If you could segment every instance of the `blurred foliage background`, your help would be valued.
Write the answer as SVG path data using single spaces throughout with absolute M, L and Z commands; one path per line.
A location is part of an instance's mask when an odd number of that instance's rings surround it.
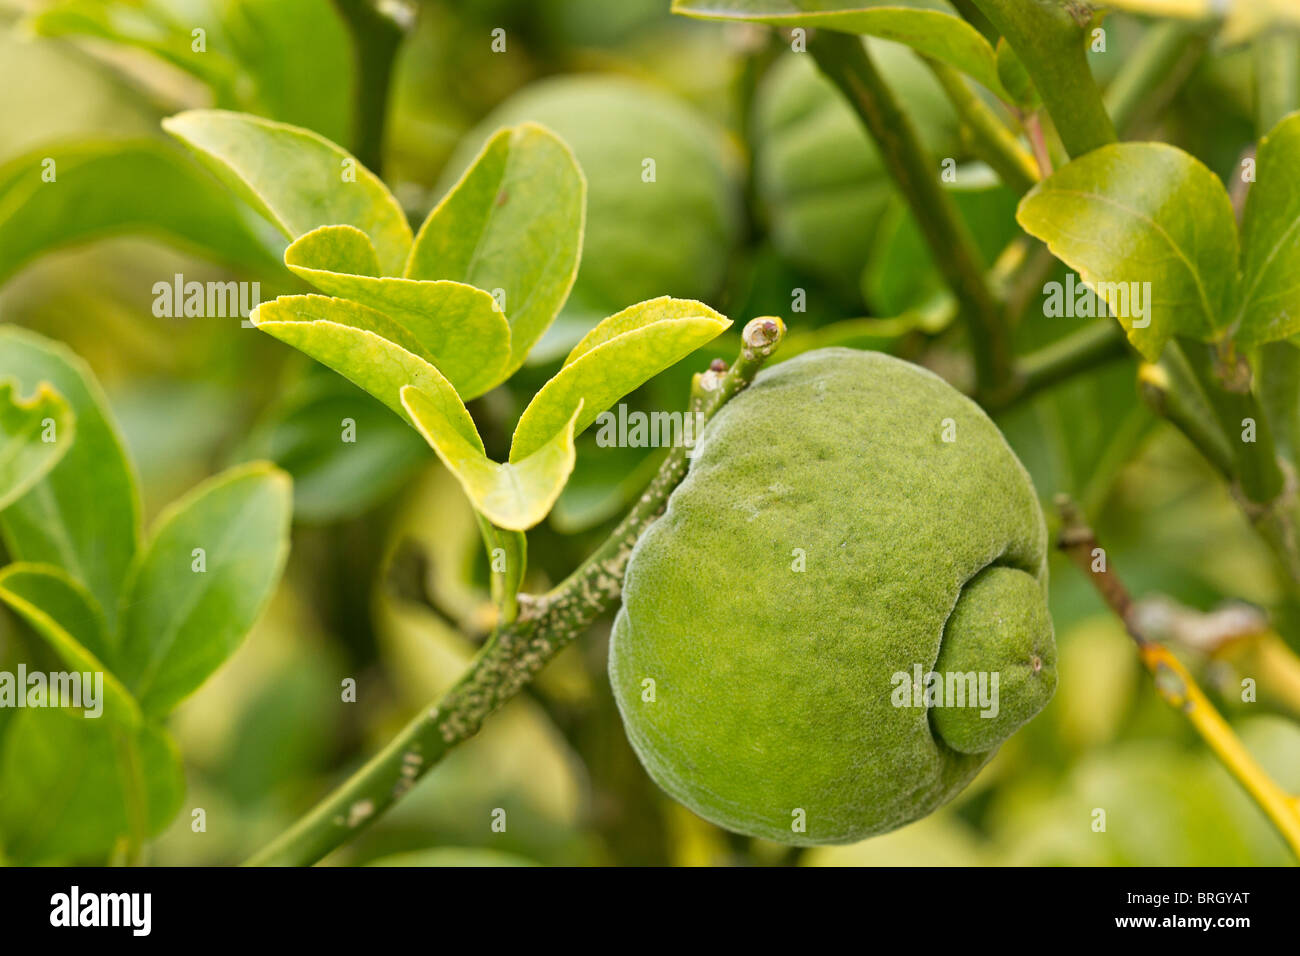
M 102 379 L 140 471 L 147 517 L 201 478 L 237 461 L 268 456 L 295 478 L 295 527 L 289 569 L 270 610 L 231 661 L 173 719 L 189 782 L 183 811 L 150 851 L 155 864 L 237 863 L 283 829 L 457 677 L 488 626 L 487 572 L 469 504 L 417 435 L 346 381 L 233 319 L 156 318 L 151 287 L 170 278 L 259 281 L 262 299 L 303 289 L 279 263 L 277 241 L 159 132 L 159 119 L 182 108 L 216 104 L 307 126 L 356 149 L 359 77 L 346 24 L 329 0 L 0 0 L 0 176 L 30 155 L 125 155 L 66 214 L 94 224 L 99 206 L 128 198 L 140 211 L 131 228 L 7 232 L 0 202 L 0 318 L 69 343 Z M 384 125 L 383 175 L 417 225 L 497 126 L 532 118 L 570 141 L 591 184 L 584 260 L 570 304 L 519 376 L 471 406 L 492 456 L 503 457 L 511 422 L 571 345 L 600 318 L 638 300 L 664 294 L 702 299 L 737 320 L 783 314 L 793 330 L 783 357 L 828 343 L 887 349 L 960 380 L 964 347 L 925 249 L 864 132 L 814 67 L 773 33 L 672 18 L 666 0 L 432 0 L 391 6 L 410 27 L 396 56 Z M 1047 711 L 1016 736 L 955 804 L 903 830 L 855 846 L 796 851 L 726 834 L 672 803 L 650 783 L 626 743 L 606 680 L 604 621 L 388 814 L 328 862 L 613 864 L 1293 864 L 1281 840 L 1179 717 L 1154 695 L 1125 635 L 1077 571 L 1054 560 L 1051 599 L 1061 656 L 1061 686 Z M 1122 360 L 1072 380 L 998 416 L 1046 504 L 1060 491 L 1078 498 L 1131 589 L 1208 611 L 1228 601 L 1275 602 L 1274 567 L 1209 467 L 1136 398 L 1133 363 Z M 580 444 L 578 469 L 549 521 L 530 534 L 529 590 L 557 581 L 600 541 L 658 464 L 654 450 L 596 448 L 593 429 Z M 1134 134 L 1178 143 L 1226 178 L 1253 139 L 1250 60 L 1237 49 L 1213 47 Z M 955 116 L 930 75 L 907 49 L 879 43 L 878 57 L 934 152 L 962 163 L 958 201 L 990 262 L 1015 235 L 1013 196 L 968 164 Z M 1260 761 L 1292 792 L 1300 791 L 1300 728 L 1296 693 L 1261 686 L 1259 703 L 1240 702 L 1238 660 L 1180 648 Z M 732 334 L 640 389 L 628 402 L 647 411 L 682 408 L 693 372 L 736 352 Z M 1092 56 L 1097 79 L 1108 82 L 1147 24 L 1118 14 L 1107 18 L 1108 50 Z M 0 669 L 40 659 L 40 643 L 0 611 Z M 1024 349 L 1077 329 L 1080 319 L 1045 319 L 1033 311 L 1016 332 Z M 357 443 L 338 442 L 342 418 L 357 420 Z M 657 184 L 640 181 L 644 156 L 657 158 Z M 191 832 L 193 807 L 206 809 L 207 832 Z M 493 809 L 507 810 L 507 832 L 491 831 Z M 206 53 L 192 51 L 192 27 L 206 30 Z M 357 681 L 356 703 L 340 700 L 345 678 Z M 1107 810 L 1106 832 L 1092 830 L 1096 807 Z M 492 52 L 494 29 L 505 30 L 506 52 Z

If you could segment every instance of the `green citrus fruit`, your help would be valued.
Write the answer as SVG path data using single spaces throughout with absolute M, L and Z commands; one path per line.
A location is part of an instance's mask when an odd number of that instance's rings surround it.
M 686 477 L 632 552 L 610 650 L 610 677 L 630 741 L 649 773 L 665 790 L 699 814 L 731 830 L 797 844 L 843 843 L 890 830 L 931 812 L 959 792 L 1014 730 L 1043 708 L 1055 688 L 1055 644 L 1046 605 L 1046 530 L 1029 475 L 981 408 L 927 370 L 879 353 L 825 348 L 765 370 L 705 427 Z

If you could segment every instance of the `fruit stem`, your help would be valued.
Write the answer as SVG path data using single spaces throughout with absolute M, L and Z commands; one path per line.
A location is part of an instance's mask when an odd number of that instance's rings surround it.
M 1187 670 L 1168 648 L 1147 638 L 1138 622 L 1133 599 L 1113 569 L 1109 556 L 1100 551 L 1095 535 L 1073 502 L 1063 494 L 1056 499 L 1062 522 L 1057 544 L 1090 579 L 1109 608 L 1118 616 L 1137 645 L 1140 659 L 1152 677 L 1157 691 L 1165 702 L 1182 714 L 1275 826 L 1296 855 L 1300 859 L 1300 802 L 1286 793 L 1255 760 L 1229 725 L 1214 707 Z
M 977 395 L 986 400 L 1011 384 L 1010 341 L 1002 310 L 988 286 L 977 247 L 951 196 L 941 186 L 937 168 L 922 143 L 916 130 L 876 68 L 860 37 L 820 30 L 812 34 L 807 47 L 824 74 L 838 86 L 876 144 L 891 175 L 915 217 L 935 263 L 956 298 L 968 327 L 975 364 Z
M 486 718 L 520 691 L 557 654 L 618 600 L 621 594 L 623 574 L 637 539 L 664 510 L 669 494 L 687 473 L 687 447 L 675 445 L 643 494 L 610 535 L 576 570 L 544 596 L 519 595 L 519 616 L 497 628 L 454 686 L 437 702 L 421 711 L 388 745 L 284 833 L 248 860 L 246 866 L 310 866 L 349 840 L 405 794 L 454 747 L 475 735 Z M 690 403 L 702 426 L 731 398 L 746 387 L 784 339 L 785 326 L 778 317 L 760 317 L 745 325 L 741 352 L 727 371 L 710 371 L 697 376 Z

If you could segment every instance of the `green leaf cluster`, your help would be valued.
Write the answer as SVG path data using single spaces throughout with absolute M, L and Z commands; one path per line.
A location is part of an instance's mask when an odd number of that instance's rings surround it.
M 184 787 L 176 749 L 161 725 L 168 714 L 214 672 L 243 640 L 275 588 L 287 554 L 291 498 L 288 476 L 263 462 L 235 467 L 208 480 L 163 510 L 148 536 L 142 535 L 135 475 L 101 389 L 86 365 L 65 347 L 8 325 L 0 329 L 0 534 L 13 563 L 0 570 L 0 600 L 29 625 L 67 670 L 103 676 L 102 714 L 28 706 L 7 726 L 0 779 L 0 827 L 7 855 L 14 860 L 84 859 L 108 851 L 123 837 L 136 845 L 162 829 L 178 809 Z
M 194 111 L 170 118 L 163 125 L 291 241 L 284 253 L 287 267 L 326 295 L 286 295 L 259 307 L 252 318 L 257 327 L 333 369 L 381 401 L 417 429 L 460 483 L 480 514 L 499 529 L 521 533 L 546 517 L 574 467 L 573 439 L 619 398 L 728 328 L 730 321 L 701 303 L 664 297 L 633 305 L 598 324 L 576 345 L 557 374 L 539 390 L 519 419 L 507 463 L 490 461 L 465 402 L 499 385 L 517 370 L 560 311 L 578 273 L 585 217 L 586 180 L 567 145 L 543 126 L 528 122 L 494 134 L 454 188 L 436 205 L 414 237 L 399 207 L 383 183 L 340 147 L 311 132 L 245 115 L 219 111 Z M 522 543 L 513 541 L 507 551 L 522 552 Z

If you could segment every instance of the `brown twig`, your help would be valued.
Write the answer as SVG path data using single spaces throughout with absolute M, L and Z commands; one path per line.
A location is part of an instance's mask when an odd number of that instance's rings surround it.
M 1231 727 L 1218 712 L 1183 665 L 1167 647 L 1149 639 L 1140 624 L 1134 602 L 1075 504 L 1066 496 L 1058 496 L 1057 505 L 1063 521 L 1057 544 L 1090 579 L 1105 602 L 1124 624 L 1127 631 L 1137 644 L 1141 661 L 1152 677 L 1157 691 L 1165 702 L 1183 715 L 1276 827 L 1296 855 L 1300 858 L 1300 801 L 1283 791 L 1246 749 Z
M 1127 631 L 1141 649 L 1151 644 L 1136 623 L 1135 605 L 1129 592 L 1111 568 L 1094 535 L 1073 501 L 1065 495 L 1057 497 L 1057 506 L 1062 519 L 1062 526 L 1058 536 L 1057 544 L 1089 578 L 1107 605 L 1124 624 Z

